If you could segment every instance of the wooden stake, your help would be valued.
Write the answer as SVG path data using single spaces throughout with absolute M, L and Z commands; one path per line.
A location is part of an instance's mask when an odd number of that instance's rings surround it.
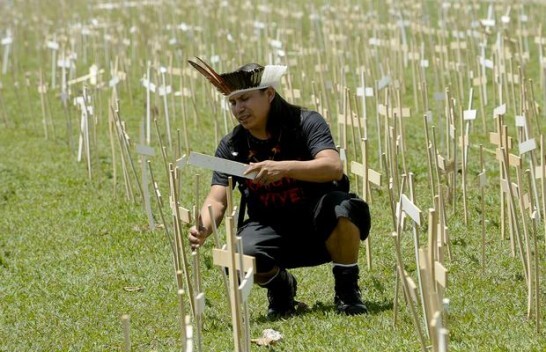
M 185 219 L 181 214 L 181 208 L 179 205 L 176 186 L 176 172 L 172 162 L 169 166 L 169 177 L 170 199 L 174 230 L 174 235 L 175 247 L 178 259 L 179 266 L 177 270 L 182 269 L 184 276 L 190 302 L 193 317 L 196 317 L 196 307 L 194 303 L 194 291 L 189 272 L 189 265 L 186 253 L 186 242 L 182 234 L 182 223 Z M 186 223 L 191 223 L 193 219 L 187 219 Z
M 178 304 L 179 312 L 181 337 L 182 346 L 184 346 L 186 351 L 187 351 L 187 342 L 188 337 L 186 331 L 186 318 L 189 318 L 189 316 L 186 316 L 184 304 L 184 297 L 185 293 L 183 289 L 178 289 L 177 293 L 178 299 Z M 190 342 L 190 346 L 192 346 L 193 345 L 191 339 Z
M 41 70 L 40 71 L 40 75 L 38 90 L 40 97 L 42 116 L 42 122 L 44 129 L 44 134 L 46 141 L 49 137 L 48 130 L 48 121 L 47 117 L 46 104 L 45 95 L 47 92 L 47 87 L 44 83 L 43 78 L 43 74 Z
M 508 198 L 510 215 L 514 225 L 514 231 L 516 239 L 518 246 L 520 257 L 524 271 L 525 279 L 527 283 L 528 277 L 528 270 L 527 261 L 525 260 L 523 246 L 520 235 L 518 223 L 516 213 L 515 199 L 516 195 L 513 188 L 510 180 L 510 176 L 508 168 L 510 164 L 509 160 L 509 156 L 504 148 L 500 148 L 500 157 L 504 158 L 502 164 L 505 176 L 506 174 L 505 182 L 501 183 L 504 189 L 504 192 L 508 193 Z M 519 188 L 517 193 L 521 192 L 521 188 Z M 519 193 L 517 197 L 522 197 Z
M 146 89 L 146 144 L 150 145 L 151 139 L 151 101 L 150 96 L 151 92 L 155 92 L 155 85 L 151 81 L 150 71 L 151 69 L 151 64 L 149 60 L 147 63 L 147 69 L 145 78 L 142 81 L 143 85 Z
M 9 127 L 10 123 L 9 124 L 8 116 L 6 112 L 3 96 L 3 86 L 1 80 L 0 83 L 0 114 L 5 127 Z
M 364 200 L 368 202 L 370 191 L 369 181 L 373 183 L 380 187 L 381 185 L 381 174 L 373 170 L 368 168 L 367 145 L 367 141 L 364 137 L 361 142 L 361 151 L 363 159 L 363 163 L 361 164 L 352 160 L 351 165 L 351 172 L 356 175 L 362 177 L 362 182 L 363 184 L 361 193 Z M 366 246 L 366 250 L 367 258 L 368 269 L 371 270 L 372 263 L 370 238 L 368 237 L 365 242 Z
M 402 281 L 402 286 L 404 290 L 405 295 L 408 299 L 407 300 L 409 310 L 412 317 L 415 329 L 418 335 L 421 346 L 422 351 L 425 352 L 427 351 L 425 337 L 423 333 L 419 319 L 415 308 L 413 299 L 411 298 L 410 285 L 408 280 L 409 278 L 405 273 L 403 269 L 403 264 L 399 242 L 399 237 L 398 233 L 394 232 L 392 234 L 395 244 L 395 252 L 397 260 L 398 265 L 397 266 L 399 277 Z
M 479 176 L 480 199 L 481 215 L 481 258 L 482 270 L 486 269 L 485 268 L 485 257 L 486 235 L 486 230 L 485 207 L 485 192 L 484 190 L 487 184 L 486 172 L 484 164 L 483 151 L 483 145 L 480 144 L 480 169 L 482 170 Z
M 151 207 L 149 190 L 148 185 L 148 165 L 147 161 L 149 157 L 154 157 L 155 153 L 154 149 L 143 144 L 141 144 L 136 146 L 136 152 L 140 155 L 141 169 L 141 181 L 142 183 L 141 188 L 143 191 L 143 197 L 144 209 L 146 213 L 148 218 L 149 226 L 150 230 L 155 230 L 155 223 L 152 212 Z M 145 139 L 141 135 L 141 140 Z
M 161 80 L 162 84 L 159 88 L 159 96 L 163 96 L 164 109 L 166 128 L 167 139 L 169 148 L 172 148 L 172 141 L 170 123 L 168 103 L 168 99 L 167 97 L 172 91 L 171 85 L 167 86 L 166 83 L 165 74 L 167 71 L 167 69 L 163 67 L 160 67 L 159 70 L 161 76 Z
M 213 236 L 216 250 L 221 248 L 220 244 L 220 240 L 217 228 L 216 222 L 214 220 L 212 223 L 213 231 Z M 223 268 L 219 266 L 219 270 L 222 276 L 223 281 L 226 295 L 227 297 L 229 294 L 229 286 L 227 274 Z M 207 207 L 209 214 L 210 219 L 215 219 L 215 215 L 211 204 L 208 204 Z
M 124 350 L 128 352 L 132 351 L 132 347 L 130 333 L 130 317 L 128 314 L 124 314 L 121 318 L 122 322 L 122 326 L 124 335 Z
M 158 209 L 162 223 L 166 238 L 171 248 L 172 253 L 173 257 L 173 263 L 174 269 L 177 274 L 181 267 L 179 260 L 177 248 L 175 248 L 175 241 L 172 235 L 170 234 L 163 211 L 163 203 L 160 191 L 157 183 L 155 180 L 153 171 L 151 165 L 151 161 L 147 160 L 148 169 L 150 173 L 151 181 L 158 206 Z M 182 281 L 178 280 L 179 284 L 178 287 L 181 288 L 182 286 L 181 282 Z
M 203 317 L 205 306 L 205 298 L 204 294 L 201 290 L 201 279 L 200 275 L 199 254 L 199 248 L 196 248 L 192 253 L 192 262 L 193 284 L 195 296 L 193 297 L 195 310 L 196 332 L 196 339 L 197 351 L 202 352 L 202 333 Z

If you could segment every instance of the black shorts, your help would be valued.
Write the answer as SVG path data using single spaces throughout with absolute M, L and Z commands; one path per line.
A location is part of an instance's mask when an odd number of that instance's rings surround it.
M 256 257 L 257 272 L 268 272 L 276 266 L 283 268 L 290 268 L 320 265 L 332 261 L 326 248 L 325 243 L 337 224 L 338 218 L 343 217 L 347 218 L 359 228 L 361 240 L 365 240 L 369 234 L 371 223 L 369 209 L 367 203 L 353 193 L 335 191 L 326 194 L 319 199 L 310 216 L 303 216 L 291 221 L 283 221 L 275 223 L 264 223 L 256 221 L 248 220 L 240 227 L 238 234 L 242 239 L 244 254 Z

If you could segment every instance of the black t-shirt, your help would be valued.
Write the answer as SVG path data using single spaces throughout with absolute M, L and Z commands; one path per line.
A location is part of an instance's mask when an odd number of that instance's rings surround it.
M 247 131 L 238 126 L 221 140 L 214 156 L 246 163 L 255 162 L 266 160 L 312 160 L 316 154 L 325 149 L 336 149 L 329 127 L 324 119 L 319 113 L 312 111 L 303 111 L 301 115 L 300 128 L 297 133 L 283 139 L 282 132 L 279 137 L 268 140 L 260 140 L 254 137 Z M 285 178 L 268 185 L 260 185 L 248 179 L 233 177 L 240 186 L 242 196 L 246 198 L 247 208 L 249 218 L 257 221 L 279 223 L 304 218 L 310 214 L 318 197 L 332 189 L 332 183 L 314 183 Z M 212 178 L 212 185 L 228 185 L 228 174 L 214 172 Z M 237 135 L 240 143 L 232 143 L 235 130 L 239 128 Z M 233 146 L 240 145 L 239 149 Z

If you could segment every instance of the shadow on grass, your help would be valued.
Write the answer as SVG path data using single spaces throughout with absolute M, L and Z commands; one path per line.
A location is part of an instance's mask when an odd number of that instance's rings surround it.
M 327 315 L 333 313 L 337 313 L 334 303 L 325 303 L 321 301 L 316 301 L 314 305 L 308 307 L 305 303 L 301 303 L 296 310 L 296 313 L 291 315 L 285 316 L 281 316 L 269 317 L 265 314 L 259 316 L 256 321 L 260 323 L 290 319 L 299 316 L 310 314 L 318 314 Z M 385 311 L 393 309 L 393 301 L 388 301 L 376 302 L 364 301 L 369 310 L 368 315 L 375 314 Z

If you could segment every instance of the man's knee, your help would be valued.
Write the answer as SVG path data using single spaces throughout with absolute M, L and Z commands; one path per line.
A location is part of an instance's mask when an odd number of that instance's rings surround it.
M 355 224 L 349 219 L 345 217 L 340 217 L 335 228 L 329 238 L 335 237 L 339 239 L 349 239 L 360 238 L 360 231 L 356 224 Z

